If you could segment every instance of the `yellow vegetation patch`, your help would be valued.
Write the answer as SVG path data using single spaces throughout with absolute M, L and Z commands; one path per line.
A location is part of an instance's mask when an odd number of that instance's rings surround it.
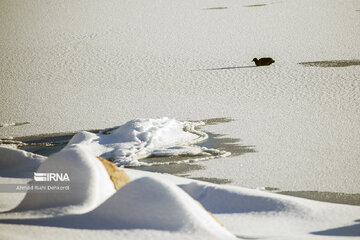
M 101 157 L 97 157 L 101 162 L 105 168 L 110 178 L 114 185 L 114 187 L 117 191 L 119 189 L 131 181 L 129 177 L 124 171 L 119 169 L 115 164 Z
M 205 211 L 207 211 L 210 216 L 219 224 L 224 227 L 224 224 L 219 221 L 215 216 L 215 215 L 210 212 L 206 210 L 200 202 L 196 200 L 193 200 L 200 205 Z

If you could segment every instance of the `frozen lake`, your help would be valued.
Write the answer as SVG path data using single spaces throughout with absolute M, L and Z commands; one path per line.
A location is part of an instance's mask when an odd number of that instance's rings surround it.
M 91 2 L 45 2 L 12 1 L 0 3 L 0 49 L 2 53 L 0 57 L 0 136 L 4 138 L 115 127 L 135 118 L 173 117 L 179 120 L 197 120 L 215 118 L 230 118 L 236 121 L 203 127 L 205 131 L 221 134 L 226 138 L 241 139 L 240 145 L 253 146 L 256 152 L 202 162 L 203 168 L 190 173 L 191 177 L 230 179 L 233 184 L 250 188 L 271 187 L 283 190 L 360 193 L 359 162 L 360 125 L 359 88 L 360 70 L 358 37 L 360 33 L 359 8 L 358 1 L 289 1 L 277 2 L 227 1 L 223 2 L 202 0 L 165 3 L 161 1 L 110 1 L 106 4 Z M 253 67 L 253 57 L 272 57 L 277 62 L 267 67 Z

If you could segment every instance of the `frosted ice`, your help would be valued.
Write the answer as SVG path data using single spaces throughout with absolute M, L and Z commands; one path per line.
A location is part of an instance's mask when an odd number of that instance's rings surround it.
M 191 177 L 231 178 L 236 186 L 218 186 L 170 176 L 125 169 L 132 177 L 156 176 L 176 184 L 215 213 L 231 233 L 245 239 L 353 239 L 359 237 L 359 207 L 316 202 L 297 198 L 276 195 L 239 187 L 273 187 L 289 190 L 312 190 L 359 193 L 360 91 L 358 62 L 360 29 L 358 0 L 339 1 L 333 0 L 289 0 L 270 3 L 262 2 L 226 0 L 221 2 L 205 0 L 162 1 L 158 0 L 120 1 L 113 0 L 104 1 L 26 1 L 0 2 L 0 124 L 0 138 L 105 128 L 137 118 L 154 118 L 161 116 L 193 120 L 220 117 L 229 117 L 237 120 L 223 125 L 205 126 L 206 131 L 212 131 L 244 140 L 242 144 L 256 146 L 256 153 L 204 162 L 205 169 L 191 173 Z M 40 220 L 36 219 L 40 211 L 35 211 L 32 219 L 25 221 L 21 211 L 13 221 L 6 220 L 9 215 L 1 214 L 0 231 L 1 239 L 94 239 L 211 239 L 208 235 L 149 229 L 109 228 L 104 224 L 93 225 L 80 221 L 78 227 L 48 219 Z M 69 148 L 80 149 L 77 154 L 69 154 L 90 164 L 97 154 L 105 154 L 109 157 L 120 156 L 119 161 L 137 164 L 137 159 L 150 153 L 167 154 L 182 154 L 185 150 L 184 145 L 148 148 L 140 145 L 144 142 L 150 143 L 151 135 L 140 129 L 124 137 L 123 146 L 112 146 L 114 133 L 110 131 L 109 138 L 87 132 L 79 133 Z M 16 157 L 26 169 L 36 169 L 44 158 L 23 165 L 23 160 L 29 161 L 27 153 L 12 151 L 9 155 L 2 149 L 0 159 L 6 162 Z M 272 57 L 277 62 L 269 67 L 250 67 L 253 57 Z M 12 195 L 2 193 L 0 200 L 8 203 L 14 200 Z M 11 175 L 25 181 L 16 169 Z M 181 142 L 193 142 L 189 134 Z M 10 178 L 0 178 L 0 183 L 8 183 Z M 61 204 L 49 198 L 51 206 Z M 96 197 L 81 191 L 81 196 Z M 3 173 L 15 166 L 5 166 Z M 100 190 L 94 184 L 88 189 Z M 339 66 L 340 61 L 351 64 Z M 309 67 L 298 63 L 312 63 Z M 162 143 L 154 138 L 155 145 Z M 143 189 L 135 183 L 136 189 Z M 75 202 L 66 198 L 67 203 Z M 15 125 L 27 122 L 31 124 Z
M 206 169 L 193 173 L 192 177 L 232 178 L 234 185 L 250 187 L 268 186 L 292 190 L 315 190 L 359 193 L 360 189 L 359 168 L 359 86 L 359 65 L 331 68 L 331 64 L 340 60 L 355 61 L 360 60 L 358 39 L 360 34 L 358 0 L 339 1 L 331 0 L 292 0 L 255 3 L 249 0 L 220 2 L 205 0 L 162 1 L 158 0 L 118 1 L 110 0 L 105 3 L 95 0 L 84 4 L 68 1 L 51 4 L 43 0 L 33 2 L 23 1 L 9 1 L 0 7 L 0 70 L 0 124 L 31 122 L 27 125 L 0 128 L 1 138 L 105 128 L 137 118 L 155 118 L 159 116 L 168 116 L 178 119 L 195 120 L 229 116 L 237 121 L 212 128 L 218 133 L 242 139 L 244 145 L 256 146 L 257 153 L 227 159 L 221 162 L 211 161 L 204 163 Z M 277 62 L 269 67 L 251 67 L 253 57 L 271 57 Z M 330 67 L 303 66 L 300 62 L 330 62 Z M 260 3 L 265 5 L 260 7 L 244 7 Z M 209 71 L 203 69 L 218 69 Z

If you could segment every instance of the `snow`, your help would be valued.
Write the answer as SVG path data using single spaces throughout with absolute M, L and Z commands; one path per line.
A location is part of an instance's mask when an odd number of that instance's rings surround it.
M 143 165 L 148 166 L 155 164 L 169 164 L 169 162 L 156 163 L 152 163 L 139 162 L 139 160 L 150 156 L 174 156 L 178 155 L 197 156 L 206 156 L 197 160 L 206 160 L 211 158 L 227 156 L 231 153 L 215 149 L 210 149 L 193 145 L 204 140 L 208 137 L 207 134 L 196 129 L 205 123 L 201 122 L 193 122 L 179 121 L 165 117 L 153 119 L 138 119 L 132 120 L 120 126 L 105 130 L 98 134 L 83 131 L 78 133 L 69 141 L 69 145 L 74 144 L 86 145 L 90 150 L 94 156 L 100 156 L 111 160 L 115 163 L 120 166 L 124 165 L 129 166 L 139 166 Z M 172 164 L 177 163 L 173 161 Z
M 88 214 L 84 215 L 84 219 L 97 219 L 99 223 L 104 224 L 109 227 L 114 226 L 119 226 L 123 228 L 155 229 L 171 231 L 177 231 L 192 232 L 201 231 L 208 232 L 220 238 L 234 238 L 234 236 L 223 227 L 218 224 L 207 212 L 188 195 L 173 183 L 167 183 L 164 179 L 151 177 L 144 177 L 130 183 L 120 190 L 107 201 L 96 209 Z
M 320 202 L 233 186 L 219 185 L 163 174 L 123 168 L 132 181 L 116 192 L 104 167 L 94 155 L 94 149 L 90 147 L 87 135 L 82 133 L 75 138 L 79 143 L 72 141 L 61 151 L 50 156 L 40 164 L 37 173 L 59 172 L 69 174 L 70 182 L 30 182 L 29 186 L 63 186 L 69 184 L 72 191 L 65 192 L 51 191 L 45 192 L 28 191 L 22 200 L 22 195 L 2 194 L 1 206 L 3 211 L 0 215 L 0 226 L 2 237 L 15 239 L 22 238 L 16 233 L 21 231 L 30 239 L 44 239 L 53 234 L 56 239 L 64 239 L 70 236 L 77 236 L 89 239 L 122 237 L 132 239 L 147 237 L 151 239 L 187 239 L 192 237 L 198 239 L 231 239 L 237 237 L 243 239 L 253 238 L 286 239 L 325 239 L 329 236 L 359 236 L 357 220 L 360 213 L 360 207 Z M 174 142 L 186 141 L 181 131 L 178 139 L 172 134 Z M 0 184 L 15 182 L 17 181 L 1 177 Z M 21 179 L 20 184 L 29 180 L 25 178 L 20 178 L 21 172 L 14 179 Z M 212 217 L 207 211 L 211 212 L 224 226 Z M 28 153 L 27 162 L 34 157 Z M 14 208 L 10 208 L 8 201 L 12 201 Z M 34 235 L 35 230 L 39 233 Z
M 189 239 L 193 238 L 200 239 L 231 239 L 235 236 L 241 239 L 257 238 L 278 239 L 326 239 L 330 236 L 341 236 L 341 239 L 351 239 L 359 235 L 357 222 L 360 211 L 360 207 L 320 202 L 233 186 L 219 185 L 162 174 L 129 169 L 124 169 L 132 181 L 102 202 L 98 202 L 94 208 L 81 212 L 64 212 L 52 211 L 44 215 L 44 210 L 40 205 L 28 215 L 26 211 L 12 211 L 0 214 L 0 227 L 2 236 L 13 239 L 20 239 L 23 235 L 19 236 L 16 232 L 20 231 L 31 239 L 45 239 L 52 234 L 57 239 L 64 239 L 75 236 L 89 239 L 122 237 L 128 239 L 137 239 L 145 237 L 151 239 Z M 225 227 L 220 226 L 204 209 L 213 213 Z M 72 204 L 67 199 L 62 197 L 63 203 Z M 83 179 L 74 180 L 81 182 L 88 177 L 81 175 Z M 205 209 L 201 207 L 194 200 L 199 201 Z M 52 204 L 52 198 L 45 198 Z M 102 193 L 91 192 L 94 196 Z M 108 179 L 98 179 L 103 182 Z M 2 199 L 8 199 L 10 194 Z M 42 206 L 47 207 L 44 201 Z M 30 200 L 25 198 L 22 202 Z
M 220 186 L 177 177 L 125 169 L 135 184 L 131 191 L 145 190 L 137 184 L 144 177 L 160 178 L 146 181 L 166 196 L 175 200 L 181 210 L 189 204 L 183 192 L 198 200 L 224 224 L 227 230 L 241 238 L 294 239 L 327 239 L 334 236 L 343 239 L 359 237 L 359 207 L 325 203 L 278 195 L 246 188 L 270 187 L 294 191 L 323 191 L 353 193 L 360 193 L 359 163 L 360 122 L 359 47 L 360 25 L 358 0 L 287 0 L 278 2 L 243 0 L 200 0 L 164 1 L 160 0 L 108 1 L 20 1 L 0 1 L 0 138 L 12 139 L 16 137 L 123 126 L 98 134 L 83 131 L 76 134 L 69 145 L 61 152 L 46 158 L 15 149 L 0 147 L 0 183 L 26 183 L 33 171 L 73 171 L 77 174 L 69 178 L 79 192 L 72 195 L 50 193 L 48 198 L 41 197 L 40 193 L 12 194 L 0 193 L 0 207 L 5 211 L 20 204 L 17 212 L 1 213 L 0 239 L 75 239 L 123 238 L 128 239 L 208 239 L 214 236 L 206 223 L 201 228 L 195 213 L 184 217 L 197 230 L 193 232 L 150 229 L 109 229 L 102 223 L 95 229 L 58 223 L 56 219 L 76 215 L 80 217 L 100 208 L 108 200 L 127 198 L 114 193 L 111 182 L 96 157 L 100 155 L 115 159 L 119 164 L 138 165 L 143 157 L 186 154 L 209 160 L 198 162 L 204 168 L 189 173 L 190 177 L 230 178 L 232 186 Z M 205 131 L 221 134 L 228 138 L 241 139 L 241 145 L 254 146 L 256 153 L 212 159 L 213 153 L 190 145 L 204 138 Z M 217 117 L 235 119 L 230 122 L 183 131 L 184 123 L 195 126 L 197 121 Z M 252 67 L 251 59 L 270 56 L 277 62 L 267 67 Z M 24 219 L 29 210 L 34 220 L 46 216 L 50 222 Z M 146 223 L 137 218 L 139 226 Z M 80 226 L 88 221 L 80 220 Z M 113 216 L 119 217 L 114 209 Z
M 20 177 L 24 178 L 33 176 L 33 172 L 37 170 L 41 163 L 45 161 L 46 157 L 9 147 L 4 145 L 0 145 L 0 176 L 11 177 Z
M 360 213 L 360 207 L 320 202 L 234 186 L 220 185 L 182 178 L 170 175 L 123 168 L 132 181 L 116 192 L 104 167 L 96 156 L 110 154 L 116 159 L 116 153 L 133 150 L 133 159 L 148 156 L 157 151 L 163 151 L 171 155 L 178 155 L 178 149 L 189 148 L 200 139 L 207 138 L 206 134 L 196 129 L 198 122 L 183 122 L 167 118 L 156 119 L 136 119 L 120 126 L 104 130 L 97 134 L 84 131 L 77 133 L 61 151 L 46 158 L 11 148 L 0 148 L 4 156 L 10 156 L 1 159 L 1 164 L 11 169 L 13 162 L 22 166 L 21 170 L 27 172 L 35 168 L 37 173 L 46 173 L 53 172 L 69 174 L 70 182 L 51 182 L 52 186 L 70 186 L 72 190 L 63 192 L 53 191 L 44 192 L 28 191 L 25 196 L 18 194 L 14 196 L 2 193 L 2 201 L 0 205 L 3 211 L 0 215 L 0 228 L 6 228 L 4 237 L 16 238 L 16 232 L 20 229 L 30 234 L 35 230 L 31 226 L 42 229 L 41 238 L 64 229 L 71 230 L 73 234 L 94 239 L 106 231 L 111 239 L 115 235 L 133 239 L 146 237 L 165 239 L 187 238 L 191 235 L 199 239 L 263 238 L 276 239 L 325 239 L 329 236 L 359 236 L 357 220 Z M 24 183 L 29 180 L 23 177 L 21 172 L 13 172 L 12 178 L 0 178 L 0 183 Z M 50 182 L 38 182 L 34 181 L 28 182 L 29 186 L 48 186 Z M 7 204 L 10 199 L 13 204 Z M 29 162 L 33 165 L 23 164 Z
M 65 2 L 50 4 L 46 1 L 29 2 L 25 1 L 1 3 L 0 50 L 0 88 L 4 90 L 0 97 L 0 125 L 29 122 L 29 124 L 0 128 L 0 137 L 12 137 L 105 128 L 120 125 L 136 118 L 156 118 L 166 116 L 180 120 L 199 120 L 217 117 L 229 117 L 237 121 L 206 128 L 233 138 L 241 138 L 244 145 L 255 146 L 257 152 L 224 160 L 220 163 L 216 160 L 203 163 L 205 169 L 192 173 L 192 177 L 210 176 L 231 179 L 235 185 L 250 187 L 275 187 L 285 190 L 308 190 L 359 193 L 358 165 L 360 136 L 359 131 L 359 66 L 337 67 L 308 67 L 297 63 L 360 59 L 358 39 L 360 33 L 358 4 L 356 0 L 341 2 L 334 0 L 288 0 L 280 2 L 261 2 L 228 0 L 221 2 L 210 0 L 165 2 L 160 0 L 112 1 L 106 3 L 96 0 L 89 2 Z M 276 62 L 268 67 L 249 68 L 254 57 L 272 57 Z M 256 4 L 267 4 L 260 7 L 244 7 Z M 228 7 L 223 9 L 206 10 L 206 8 Z M 200 69 L 228 68 L 210 71 Z
M 55 182 L 50 186 L 70 186 L 70 191 L 60 191 L 38 192 L 32 191 L 28 192 L 24 198 L 14 211 L 24 211 L 28 210 L 44 209 L 44 213 L 50 212 L 59 214 L 72 213 L 79 213 L 86 212 L 97 206 L 115 192 L 114 186 L 101 162 L 95 157 L 89 154 L 86 146 L 78 145 L 69 145 L 61 151 L 48 157 L 48 159 L 39 166 L 36 173 L 59 173 L 68 174 L 70 181 L 61 182 Z M 48 182 L 37 182 L 33 180 L 28 186 L 48 187 Z

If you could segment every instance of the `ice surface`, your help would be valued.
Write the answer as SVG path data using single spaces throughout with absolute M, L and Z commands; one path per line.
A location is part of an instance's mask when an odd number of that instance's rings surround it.
M 227 0 L 221 2 L 209 0 L 163 1 L 159 0 L 117 1 L 22 1 L 0 1 L 0 138 L 105 128 L 123 124 L 132 119 L 166 116 L 182 120 L 194 120 L 218 117 L 229 117 L 237 120 L 220 125 L 204 126 L 205 130 L 224 134 L 232 138 L 241 138 L 244 145 L 256 146 L 256 153 L 204 162 L 205 170 L 193 172 L 192 177 L 210 177 L 231 179 L 235 185 L 250 187 L 274 187 L 283 190 L 310 190 L 360 193 L 359 163 L 360 121 L 359 48 L 360 25 L 358 0 L 339 1 L 333 0 L 288 0 L 275 3 Z M 63 206 L 63 214 L 90 211 L 111 195 L 111 184 L 94 155 L 117 151 L 110 138 L 116 135 L 111 131 L 108 138 L 82 131 L 73 140 L 73 144 L 44 162 L 44 158 L 13 149 L 0 148 L 1 171 L 23 182 L 27 181 L 21 173 L 35 169 L 41 164 L 42 171 L 52 171 L 54 167 L 66 171 L 75 170 L 78 177 L 71 178 L 81 186 L 78 194 L 55 198 L 55 194 L 46 199 L 30 194 L 22 201 L 23 210 L 37 208 L 31 220 L 23 220 L 23 212 L 1 214 L 0 239 L 116 239 L 207 239 L 211 238 L 202 231 L 196 234 L 184 232 L 148 229 L 109 229 L 105 223 L 91 229 L 83 219 L 77 227 L 50 219 L 36 220 L 42 213 L 43 207 Z M 150 185 L 178 203 L 184 203 L 183 193 L 171 183 L 179 186 L 216 215 L 230 232 L 245 239 L 261 238 L 270 239 L 351 239 L 359 237 L 359 207 L 323 203 L 230 186 L 219 186 L 171 176 L 125 169 L 132 179 L 149 176 L 163 179 L 148 181 Z M 147 156 L 149 148 L 143 147 L 142 142 L 150 143 L 147 132 L 140 129 L 126 137 L 135 149 L 124 143 L 128 151 L 109 156 Z M 169 146 L 163 149 L 151 148 L 157 154 L 179 153 L 200 151 L 189 147 Z M 251 60 L 255 57 L 272 57 L 277 62 L 269 67 L 252 67 Z M 13 195 L 1 193 L 1 206 L 7 209 L 11 201 L 22 200 Z M 134 183 L 131 192 L 143 191 L 143 184 Z M 14 178 L 0 178 L 0 183 L 15 182 Z M 194 224 L 196 216 L 190 215 L 183 217 Z M 172 202 L 159 202 L 168 207 Z M 116 194 L 116 199 L 127 199 Z M 267 4 L 260 7 L 245 6 Z M 154 139 L 156 145 L 163 141 Z
M 360 26 L 357 0 L 340 1 L 332 0 L 287 0 L 260 7 L 243 7 L 249 5 L 269 3 L 261 2 L 228 0 L 221 2 L 204 0 L 164 1 L 99 1 L 83 2 L 63 1 L 51 4 L 43 0 L 35 2 L 21 1 L 0 2 L 0 90 L 0 124 L 31 122 L 30 124 L 0 128 L 0 137 L 11 137 L 59 132 L 71 132 L 86 129 L 98 129 L 120 125 L 132 119 L 168 116 L 181 120 L 194 120 L 218 117 L 231 117 L 237 121 L 205 128 L 235 138 L 241 138 L 244 145 L 256 146 L 256 153 L 203 163 L 205 169 L 192 173 L 192 177 L 211 177 L 231 179 L 235 185 L 250 187 L 275 187 L 285 190 L 307 190 L 360 193 L 359 163 L 360 121 L 359 96 L 359 64 L 342 67 L 307 67 L 300 64 L 305 62 L 346 63 L 360 60 L 359 47 Z M 271 57 L 277 62 L 269 67 L 249 67 L 254 57 Z M 226 9 L 203 10 L 218 7 Z M 201 69 L 219 69 L 210 71 Z

